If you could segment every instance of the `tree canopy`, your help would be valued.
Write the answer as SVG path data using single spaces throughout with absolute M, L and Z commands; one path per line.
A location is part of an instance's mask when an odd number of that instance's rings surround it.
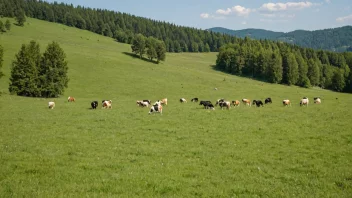
M 66 55 L 58 43 L 54 42 L 48 45 L 46 50 L 43 55 L 40 52 L 40 48 L 39 44 L 32 40 L 29 44 L 23 44 L 19 52 L 15 55 L 15 59 L 12 63 L 11 74 L 9 88 L 10 93 L 22 96 L 37 97 L 57 97 L 64 92 L 64 88 L 67 88 L 68 84 L 68 79 L 67 74 L 68 68 L 65 59 Z

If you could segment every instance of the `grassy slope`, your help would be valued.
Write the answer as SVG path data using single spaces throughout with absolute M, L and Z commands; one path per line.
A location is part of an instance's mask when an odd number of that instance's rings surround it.
M 167 54 L 167 62 L 157 65 L 122 54 L 130 51 L 130 46 L 117 43 L 109 38 L 65 26 L 28 18 L 28 23 L 22 28 L 14 26 L 11 32 L 0 35 L 0 41 L 5 50 L 4 78 L 0 80 L 0 91 L 4 92 L 0 98 L 0 196 L 38 196 L 42 197 L 69 196 L 106 196 L 179 197 L 202 196 L 227 197 L 236 196 L 301 197 L 349 197 L 352 193 L 352 149 L 351 114 L 352 96 L 323 90 L 273 85 L 221 73 L 212 69 L 210 65 L 215 62 L 216 54 Z M 56 105 L 54 110 L 47 110 L 48 99 L 26 98 L 9 95 L 7 89 L 11 62 L 23 43 L 28 43 L 32 39 L 39 41 L 43 52 L 48 43 L 54 40 L 59 42 L 68 55 L 70 84 L 63 97 L 55 99 Z M 177 99 L 184 97 L 189 100 L 194 97 L 213 100 L 223 97 L 229 100 L 245 98 L 261 99 L 272 96 L 274 103 L 263 108 L 241 106 L 237 109 L 208 111 L 193 103 L 180 104 Z M 150 99 L 154 101 L 164 97 L 168 97 L 169 105 L 165 107 L 163 115 L 148 115 L 148 109 L 136 107 L 135 101 L 139 99 Z M 89 110 L 91 100 L 113 99 L 113 110 Z M 307 108 L 299 108 L 298 101 L 303 96 L 322 96 L 323 105 L 311 105 Z M 289 108 L 282 107 L 280 100 L 287 98 L 293 100 L 293 106 Z M 76 103 L 66 103 L 69 94 L 77 98 Z

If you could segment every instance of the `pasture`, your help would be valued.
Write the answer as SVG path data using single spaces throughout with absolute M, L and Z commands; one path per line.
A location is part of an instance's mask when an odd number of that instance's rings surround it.
M 352 193 L 352 95 L 333 92 L 316 88 L 306 89 L 265 83 L 222 73 L 211 68 L 216 59 L 216 53 L 193 53 L 167 54 L 166 61 L 158 65 L 125 55 L 132 50 L 129 45 L 117 43 L 110 38 L 58 24 L 28 18 L 24 27 L 13 26 L 11 31 L 0 35 L 0 42 L 5 51 L 3 72 L 7 75 L 0 80 L 0 178 L 0 197 L 201 197 L 350 197 Z M 23 43 L 28 43 L 33 39 L 40 43 L 42 53 L 49 42 L 57 41 L 66 53 L 69 67 L 69 87 L 61 97 L 53 99 L 28 98 L 9 95 L 8 90 L 11 62 Z M 206 110 L 197 103 L 190 102 L 193 97 L 214 102 L 220 98 L 231 100 L 272 98 L 273 103 L 260 108 L 240 106 L 229 110 Z M 153 102 L 164 97 L 168 98 L 168 105 L 163 107 L 163 114 L 148 115 L 149 108 L 141 108 L 136 105 L 137 100 L 149 99 Z M 112 100 L 112 109 L 101 109 L 101 99 Z M 299 100 L 306 95 L 310 100 L 309 107 L 299 107 Z M 89 109 L 92 100 L 100 101 L 97 110 Z M 292 107 L 283 107 L 282 99 L 291 99 Z M 322 97 L 322 105 L 312 104 L 315 96 Z M 57 103 L 53 110 L 48 109 L 48 102 L 53 100 Z M 76 102 L 67 103 L 67 96 L 75 96 Z M 182 104 L 178 101 L 184 96 L 188 102 Z

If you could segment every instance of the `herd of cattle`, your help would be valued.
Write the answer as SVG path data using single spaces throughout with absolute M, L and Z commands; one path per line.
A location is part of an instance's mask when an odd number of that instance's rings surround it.
M 211 101 L 200 101 L 199 105 L 203 105 L 204 109 L 208 109 L 215 110 L 215 107 L 218 106 L 222 109 L 225 108 L 230 110 L 231 106 L 238 107 L 242 103 L 238 100 L 231 101 L 227 101 L 223 98 L 217 100 L 214 106 Z M 163 105 L 167 105 L 167 98 L 165 98 L 156 101 L 152 106 L 151 104 L 151 100 L 139 100 L 136 102 L 137 106 L 144 107 L 148 107 L 151 105 L 149 112 L 149 114 L 154 113 L 158 113 L 162 114 Z M 244 105 L 251 107 L 251 105 L 255 105 L 258 107 L 262 107 L 266 104 L 270 104 L 274 101 L 269 97 L 264 100 L 264 104 L 261 100 L 255 100 L 251 101 L 250 99 L 243 99 L 241 100 Z M 112 100 L 102 100 L 102 109 L 112 109 Z M 309 100 L 307 97 L 303 97 L 300 101 L 300 106 L 309 106 Z M 291 100 L 287 99 L 282 100 L 283 106 L 291 106 Z M 98 101 L 91 101 L 91 109 L 96 109 L 98 106 Z M 314 97 L 314 104 L 321 104 L 321 100 L 320 97 Z M 49 109 L 53 109 L 55 106 L 55 102 L 51 101 L 48 105 L 49 105 Z M 68 102 L 75 102 L 75 98 L 70 96 L 68 98 Z M 182 103 L 187 103 L 187 101 L 184 97 L 179 100 Z M 193 98 L 190 102 L 199 102 L 199 98 Z

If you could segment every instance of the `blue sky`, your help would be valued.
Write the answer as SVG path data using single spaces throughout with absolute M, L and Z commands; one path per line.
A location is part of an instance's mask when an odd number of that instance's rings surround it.
M 283 0 L 279 1 L 273 0 L 176 0 L 172 1 L 160 0 L 145 0 L 135 1 L 131 0 L 127 1 L 119 0 L 57 0 L 58 2 L 71 3 L 74 5 L 82 5 L 86 7 L 107 9 L 122 12 L 128 13 L 140 16 L 174 23 L 178 25 L 194 27 L 204 29 L 214 27 L 223 27 L 236 30 L 250 28 L 257 28 L 270 30 L 287 32 L 299 29 L 309 30 L 313 30 L 339 27 L 347 25 L 352 25 L 352 0 L 313 0 L 307 1 L 293 0 L 287 1 Z M 53 0 L 46 0 L 52 3 Z

